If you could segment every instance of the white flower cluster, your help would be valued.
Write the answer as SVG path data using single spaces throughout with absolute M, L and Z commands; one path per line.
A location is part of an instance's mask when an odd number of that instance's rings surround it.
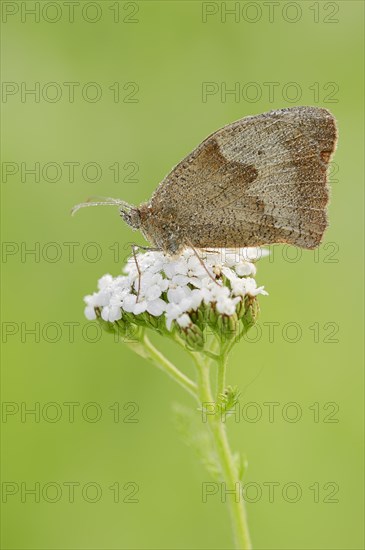
M 173 259 L 162 252 L 150 251 L 136 255 L 138 267 L 132 255 L 124 269 L 125 274 L 114 278 L 108 274 L 103 276 L 98 283 L 98 292 L 83 298 L 86 304 L 85 315 L 90 321 L 96 318 L 95 308 L 100 308 L 102 320 L 112 322 L 122 319 L 123 311 L 136 315 L 146 312 L 155 317 L 165 315 L 167 328 L 171 329 L 172 322 L 176 321 L 183 329 L 191 323 L 188 313 L 197 310 L 202 303 L 209 304 L 214 303 L 217 312 L 229 316 L 235 313 L 237 304 L 246 295 L 255 296 L 259 294 L 267 294 L 263 287 L 257 287 L 255 279 L 256 268 L 253 262 L 267 255 L 269 251 L 257 248 L 225 249 L 205 251 L 199 251 L 199 258 L 193 249 L 187 247 L 177 259 Z

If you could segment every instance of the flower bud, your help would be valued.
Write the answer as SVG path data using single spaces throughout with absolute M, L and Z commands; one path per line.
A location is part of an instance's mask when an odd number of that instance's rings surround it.
M 259 303 L 256 297 L 246 296 L 244 302 L 245 300 L 245 312 L 241 320 L 243 324 L 246 333 L 256 322 L 259 314 L 260 309 L 259 307 Z
M 192 324 L 186 328 L 181 328 L 179 332 L 181 337 L 185 340 L 188 346 L 191 350 L 196 351 L 201 350 L 204 346 L 205 341 L 204 334 L 197 325 Z

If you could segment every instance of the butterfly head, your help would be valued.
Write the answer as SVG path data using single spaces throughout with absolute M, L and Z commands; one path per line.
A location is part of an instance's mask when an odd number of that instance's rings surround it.
M 139 229 L 141 225 L 141 218 L 139 209 L 126 203 L 125 203 L 121 206 L 120 210 L 120 214 L 123 219 L 128 225 L 134 229 Z

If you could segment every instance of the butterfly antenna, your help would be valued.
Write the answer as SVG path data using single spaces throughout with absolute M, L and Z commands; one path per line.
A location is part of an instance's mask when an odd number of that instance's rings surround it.
M 132 206 L 125 202 L 119 199 L 111 198 L 93 197 L 82 203 L 75 205 L 71 210 L 71 215 L 73 215 L 79 210 L 84 207 L 97 206 L 118 206 L 122 208 L 128 212 L 132 207 Z

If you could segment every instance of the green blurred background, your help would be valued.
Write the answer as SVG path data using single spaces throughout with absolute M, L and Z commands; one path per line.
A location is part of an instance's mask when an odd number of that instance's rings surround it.
M 64 2 L 39 2 L 39 21 L 24 11 L 35 7 L 35 2 L 3 2 L 2 47 L 3 110 L 2 259 L 3 397 L 6 414 L 3 418 L 3 481 L 16 492 L 2 507 L 2 547 L 8 549 L 71 549 L 230 548 L 232 544 L 227 511 L 217 495 L 202 503 L 201 484 L 211 479 L 175 430 L 172 403 L 195 406 L 169 379 L 106 334 L 100 335 L 84 320 L 82 297 L 96 289 L 96 281 L 103 273 L 119 274 L 131 241 L 145 242 L 121 223 L 116 211 L 108 208 L 83 211 L 71 219 L 70 207 L 91 195 L 119 197 L 136 204 L 148 198 L 165 174 L 209 133 L 242 116 L 299 104 L 327 106 L 338 119 L 340 138 L 331 177 L 330 227 L 319 251 L 297 254 L 296 250 L 277 246 L 271 258 L 260 261 L 257 279 L 271 294 L 261 298 L 260 329 L 234 349 L 227 380 L 241 388 L 242 419 L 229 425 L 232 446 L 246 454 L 249 465 L 246 480 L 263 493 L 247 507 L 254 546 L 259 549 L 363 549 L 362 408 L 362 320 L 363 70 L 363 1 L 333 2 L 204 2 L 189 1 L 81 2 L 74 6 L 74 23 Z M 157 343 L 188 373 L 193 370 L 182 352 L 163 340 Z M 21 482 L 29 489 L 37 482 L 50 491 L 36 503 L 31 495 L 21 498 Z M 291 481 L 303 492 L 296 504 L 283 497 L 283 487 Z M 39 422 L 31 415 L 20 416 L 21 408 L 41 407 Z M 29 89 L 39 83 L 41 96 L 21 95 L 21 83 Z M 137 503 L 122 502 L 133 490 L 128 482 L 138 483 Z M 40 181 L 23 170 L 39 162 Z M 273 503 L 269 501 L 267 482 L 278 483 Z M 76 482 L 74 503 L 68 501 L 68 482 Z M 74 423 L 69 421 L 67 402 L 76 402 Z M 120 502 L 115 504 L 111 485 L 120 483 Z M 72 103 L 65 82 L 78 82 Z M 240 96 L 220 94 L 238 83 Z M 217 93 L 203 98 L 204 81 Z M 101 498 L 92 504 L 95 493 L 90 481 L 102 490 Z M 272 423 L 268 415 L 268 403 L 277 403 Z M 68 175 L 69 162 L 76 162 L 74 182 Z M 292 402 L 302 416 L 296 423 L 287 420 L 296 413 Z M 240 10 L 224 19 L 224 8 Z M 26 333 L 38 323 L 39 336 Z M 275 82 L 274 96 L 269 96 L 269 82 Z M 109 168 L 119 162 L 119 177 Z M 91 421 L 97 410 L 103 414 L 95 423 Z M 113 421 L 118 402 L 120 421 Z M 92 103 L 96 88 L 102 96 Z M 36 256 L 24 252 L 36 248 Z M 273 339 L 268 332 L 276 324 Z M 74 246 L 73 262 L 68 251 Z

